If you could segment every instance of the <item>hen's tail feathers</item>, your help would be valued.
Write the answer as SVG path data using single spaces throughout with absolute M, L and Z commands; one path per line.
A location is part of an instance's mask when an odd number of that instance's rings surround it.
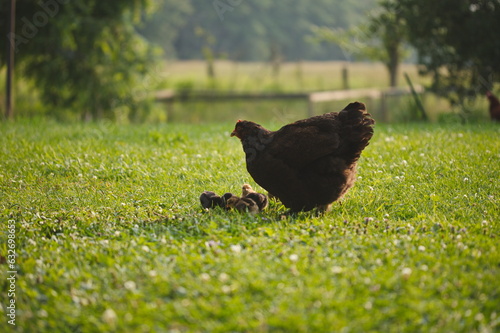
M 359 158 L 362 151 L 369 143 L 369 141 L 373 135 L 373 126 L 375 122 L 369 113 L 367 113 L 365 105 L 359 102 L 354 102 L 346 106 L 344 110 L 340 111 L 338 117 L 342 124 L 342 132 L 341 136 L 343 139 L 344 147 L 346 156 L 350 156 L 352 158 L 352 162 L 356 162 Z

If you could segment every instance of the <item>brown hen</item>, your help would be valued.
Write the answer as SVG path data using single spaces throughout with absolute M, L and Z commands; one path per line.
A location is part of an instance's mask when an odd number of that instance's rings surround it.
M 350 104 L 343 110 L 301 120 L 283 127 L 277 131 L 270 131 L 255 123 L 248 121 L 238 121 L 231 135 L 240 138 L 246 157 L 247 170 L 256 182 L 270 193 L 280 199 L 284 205 L 293 212 L 308 211 L 317 207 L 321 211 L 328 210 L 333 202 L 340 198 L 354 185 L 357 161 L 373 134 L 374 121 L 367 112 L 364 104 L 356 102 Z

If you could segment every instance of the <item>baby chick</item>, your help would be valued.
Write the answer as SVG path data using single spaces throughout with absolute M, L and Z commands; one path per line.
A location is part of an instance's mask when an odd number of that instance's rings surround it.
M 255 192 L 251 186 L 252 185 L 247 184 L 243 184 L 242 189 L 242 197 L 244 197 L 248 195 L 250 193 L 255 193 Z
M 214 192 L 210 191 L 204 191 L 200 196 L 200 202 L 203 208 L 208 209 L 218 207 L 226 208 L 226 201 L 233 196 L 231 193 L 225 193 L 222 197 L 215 194 Z
M 242 187 L 242 198 L 247 198 L 253 200 L 257 205 L 260 211 L 264 210 L 268 205 L 268 200 L 267 196 L 261 193 L 257 193 L 249 184 L 244 184 Z
M 257 204 L 252 199 L 246 198 L 240 198 L 236 196 L 233 196 L 227 200 L 226 207 L 229 208 L 233 208 L 237 210 L 242 213 L 247 212 L 253 215 L 258 213 L 259 212 L 259 208 Z

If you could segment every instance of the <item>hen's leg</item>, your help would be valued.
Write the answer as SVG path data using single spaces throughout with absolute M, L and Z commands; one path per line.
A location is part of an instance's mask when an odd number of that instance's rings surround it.
M 322 205 L 318 205 L 317 208 L 318 213 L 326 213 L 330 211 L 331 211 L 332 204 L 330 203 L 331 204 Z

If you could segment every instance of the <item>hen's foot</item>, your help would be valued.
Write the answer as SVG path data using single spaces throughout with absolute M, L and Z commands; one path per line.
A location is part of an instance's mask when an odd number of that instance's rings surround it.
M 329 204 L 325 205 L 318 205 L 317 208 L 317 212 L 320 214 L 324 214 L 331 211 L 332 204 Z

